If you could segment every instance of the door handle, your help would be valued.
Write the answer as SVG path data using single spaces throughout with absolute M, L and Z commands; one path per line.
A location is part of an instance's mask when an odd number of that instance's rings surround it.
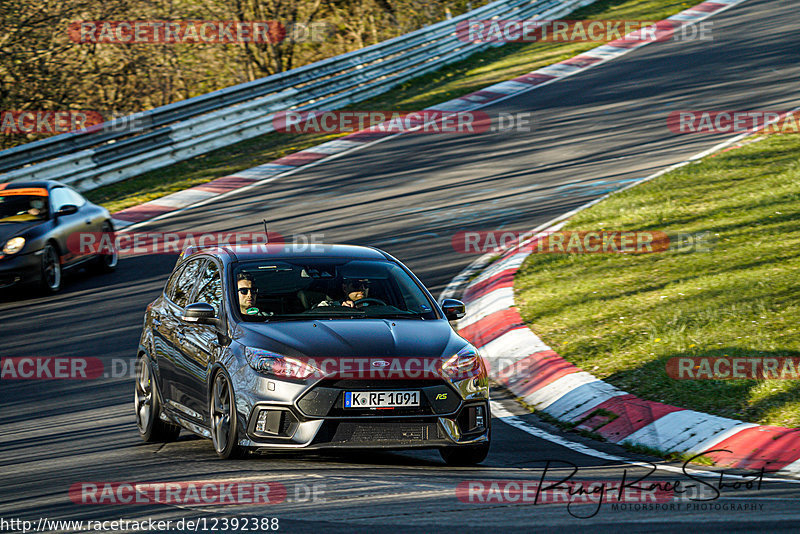
M 90 225 L 91 223 L 91 219 L 86 219 L 85 222 L 85 224 Z

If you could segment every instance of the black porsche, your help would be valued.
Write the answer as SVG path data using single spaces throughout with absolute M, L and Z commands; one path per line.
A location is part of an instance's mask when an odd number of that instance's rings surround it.
M 139 432 L 146 441 L 175 441 L 182 428 L 211 439 L 218 455 L 225 458 L 263 449 L 366 448 L 437 448 L 447 463 L 459 465 L 480 463 L 488 454 L 490 439 L 489 387 L 486 368 L 478 350 L 455 332 L 448 321 L 464 316 L 464 303 L 446 298 L 440 306 L 411 271 L 387 253 L 373 248 L 342 245 L 293 246 L 276 244 L 187 250 L 180 258 L 161 295 L 148 306 L 138 352 L 134 405 Z
M 80 233 L 113 232 L 112 218 L 108 210 L 90 202 L 72 188 L 55 181 L 0 183 L 0 289 L 29 282 L 38 284 L 44 292 L 55 293 L 62 287 L 62 271 L 85 265 L 99 271 L 110 271 L 115 268 L 118 260 L 116 251 L 111 247 L 98 253 L 81 253 L 68 245 L 69 237 Z

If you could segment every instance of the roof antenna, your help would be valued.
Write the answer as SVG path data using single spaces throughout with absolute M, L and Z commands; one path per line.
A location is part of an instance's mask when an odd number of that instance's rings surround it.
M 265 237 L 267 245 L 269 242 L 269 238 L 266 219 L 262 219 L 264 227 Z

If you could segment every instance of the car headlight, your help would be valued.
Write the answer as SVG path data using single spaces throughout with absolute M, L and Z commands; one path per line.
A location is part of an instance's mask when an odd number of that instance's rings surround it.
M 442 365 L 442 374 L 447 378 L 460 380 L 480 375 L 483 371 L 483 366 L 480 354 L 476 348 L 472 345 L 468 345 L 446 360 Z
M 6 242 L 2 250 L 4 254 L 12 255 L 17 253 L 23 248 L 26 241 L 23 237 L 14 237 Z
M 304 379 L 312 375 L 317 370 L 312 366 L 299 360 L 266 350 L 252 347 L 245 347 L 245 356 L 251 368 L 261 373 L 277 376 L 278 377 Z

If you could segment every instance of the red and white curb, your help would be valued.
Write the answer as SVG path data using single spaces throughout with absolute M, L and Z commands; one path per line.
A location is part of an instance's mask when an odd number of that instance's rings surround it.
M 576 428 L 594 432 L 610 442 L 641 445 L 662 451 L 698 454 L 714 449 L 724 449 L 730 451 L 705 454 L 721 466 L 751 469 L 765 469 L 783 474 L 800 475 L 800 429 L 762 426 L 641 399 L 602 381 L 562 358 L 524 325 L 513 297 L 513 276 L 530 252 L 521 251 L 518 246 L 509 250 L 465 286 L 462 298 L 467 305 L 468 314 L 458 324 L 459 333 L 479 348 L 494 380 L 507 388 L 527 404 L 564 422 L 577 423 Z M 537 240 L 561 227 L 561 223 L 536 234 L 525 248 L 530 251 Z M 488 259 L 484 258 L 462 274 L 471 277 Z M 454 296 L 454 288 L 449 288 L 442 296 Z
M 123 229 L 155 219 L 161 219 L 183 210 L 207 203 L 238 190 L 294 173 L 298 170 L 390 138 L 404 134 L 364 130 L 284 157 L 273 161 L 132 207 L 113 213 L 114 222 L 117 229 Z M 668 39 L 674 30 L 673 24 L 662 21 L 656 24 L 656 41 L 641 38 L 641 30 L 635 32 L 574 57 L 507 81 L 501 82 L 472 93 L 431 107 L 426 110 L 459 112 L 476 110 L 567 77 L 604 63 L 661 39 Z M 739 4 L 747 0 L 715 0 L 701 3 L 668 18 L 669 21 L 691 25 Z M 540 17 L 549 15 L 545 12 Z
M 536 241 L 562 228 L 570 217 L 614 194 L 706 157 L 744 146 L 743 140 L 759 132 L 738 135 L 690 158 L 630 184 L 624 188 L 596 199 L 532 230 L 530 239 L 509 248 L 497 259 L 497 253 L 486 253 L 456 276 L 441 294 L 441 298 L 461 297 L 467 305 L 468 314 L 458 322 L 459 333 L 478 347 L 487 363 L 491 377 L 514 393 L 527 404 L 564 422 L 577 423 L 576 428 L 593 432 L 610 442 L 641 445 L 665 452 L 696 454 L 717 450 L 705 455 L 721 466 L 750 469 L 764 469 L 786 475 L 800 476 L 800 429 L 753 424 L 641 399 L 602 381 L 562 358 L 525 326 L 514 301 L 513 279 L 523 262 L 535 247 Z

